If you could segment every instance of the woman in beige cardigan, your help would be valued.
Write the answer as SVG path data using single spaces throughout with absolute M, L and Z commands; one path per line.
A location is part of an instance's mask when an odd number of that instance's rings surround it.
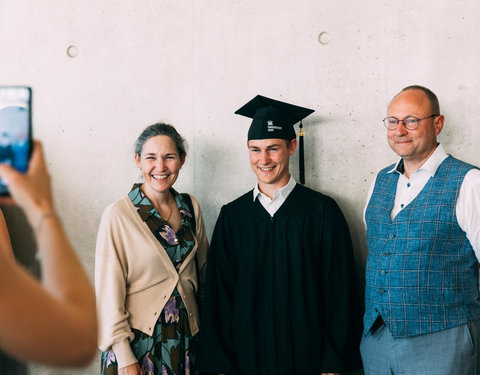
M 202 289 L 208 245 L 203 220 L 198 202 L 190 195 L 178 193 L 172 188 L 185 161 L 186 153 L 183 139 L 171 125 L 155 124 L 146 128 L 135 143 L 135 161 L 143 176 L 144 182 L 133 186 L 127 196 L 107 207 L 103 214 L 97 240 L 95 274 L 98 313 L 100 325 L 99 345 L 102 353 L 101 375 L 170 374 L 174 375 L 193 374 L 199 321 L 197 301 Z

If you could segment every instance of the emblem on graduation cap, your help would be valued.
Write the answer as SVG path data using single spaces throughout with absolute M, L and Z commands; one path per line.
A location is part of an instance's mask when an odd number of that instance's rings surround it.
M 270 139 L 274 138 L 283 139 L 290 141 L 296 138 L 294 127 L 296 123 L 300 122 L 299 142 L 299 159 L 300 183 L 305 184 L 304 165 L 304 145 L 303 138 L 304 136 L 302 120 L 315 111 L 314 110 L 286 103 L 259 95 L 258 95 L 234 113 L 254 119 L 253 120 L 248 131 L 248 140 L 265 139 Z

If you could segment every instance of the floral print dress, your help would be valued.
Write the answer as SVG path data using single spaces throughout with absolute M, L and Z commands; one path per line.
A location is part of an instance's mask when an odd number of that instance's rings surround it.
M 198 374 L 192 367 L 195 360 L 197 337 L 192 337 L 186 308 L 176 288 L 167 302 L 156 323 L 152 337 L 136 329 L 131 329 L 135 336 L 130 344 L 134 355 L 137 359 L 144 375 L 194 375 Z M 150 229 L 166 251 L 175 267 L 178 271 L 186 258 L 194 247 L 194 236 L 192 232 L 192 215 L 181 194 L 172 189 L 171 190 L 182 218 L 180 229 L 175 233 L 168 223 L 164 221 L 140 188 L 142 184 L 135 184 L 128 195 L 140 216 Z M 101 369 L 101 375 L 116 375 L 118 371 L 117 362 L 113 351 L 102 352 Z

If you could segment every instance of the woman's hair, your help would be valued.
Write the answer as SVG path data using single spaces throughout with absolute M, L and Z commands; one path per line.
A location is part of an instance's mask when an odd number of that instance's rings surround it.
M 181 136 L 173 126 L 168 124 L 162 123 L 157 123 L 146 127 L 137 139 L 135 143 L 135 153 L 140 157 L 143 149 L 143 145 L 151 138 L 160 135 L 164 135 L 169 137 L 173 140 L 175 144 L 180 157 L 181 158 L 185 157 L 186 153 L 186 143 L 185 139 Z

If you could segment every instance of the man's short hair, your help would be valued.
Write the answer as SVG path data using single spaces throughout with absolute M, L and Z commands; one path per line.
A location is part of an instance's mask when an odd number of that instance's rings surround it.
M 440 108 L 438 99 L 436 95 L 429 89 L 423 86 L 417 85 L 413 85 L 405 87 L 401 90 L 399 94 L 395 95 L 397 96 L 401 93 L 410 90 L 419 90 L 425 93 L 430 103 L 432 114 L 440 115 Z

